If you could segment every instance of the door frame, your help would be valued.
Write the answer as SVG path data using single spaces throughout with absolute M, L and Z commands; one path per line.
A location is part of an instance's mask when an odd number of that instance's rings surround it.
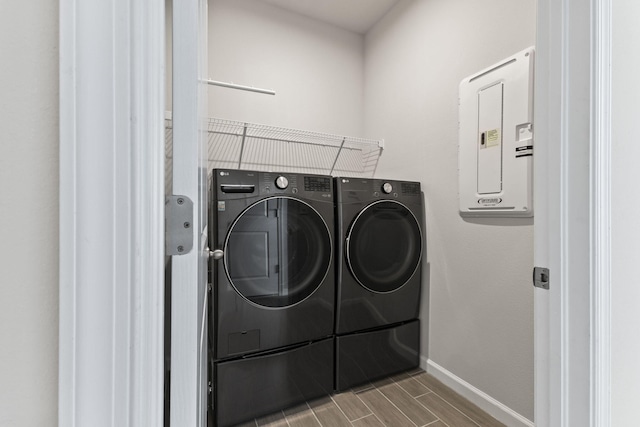
M 207 373 L 208 355 L 207 270 L 209 253 L 207 235 L 207 177 L 207 66 L 207 0 L 175 0 L 172 9 L 172 125 L 173 129 L 172 148 L 172 187 L 174 195 L 186 196 L 193 204 L 193 214 L 191 225 L 193 248 L 185 254 L 171 256 L 171 337 L 170 426 L 206 427 L 207 400 L 209 387 Z
M 611 237 L 610 233 L 611 147 L 611 0 L 594 0 L 587 2 L 576 0 L 538 0 L 535 100 L 536 152 L 534 170 L 534 195 L 536 202 L 534 264 L 550 268 L 550 290 L 534 289 L 535 358 L 535 424 L 540 427 L 582 425 L 610 426 L 611 403 L 609 395 L 611 384 L 610 338 L 611 316 Z
M 162 280 L 164 241 L 163 178 L 164 146 L 148 143 L 162 140 L 164 104 L 164 1 L 142 0 L 132 3 L 125 0 L 60 0 L 60 330 L 59 425 L 161 425 L 162 416 L 163 291 Z M 569 426 L 586 413 L 589 425 L 609 426 L 611 407 L 609 396 L 611 380 L 610 351 L 610 202 L 611 0 L 539 0 L 537 32 L 535 197 L 536 201 L 535 264 L 551 268 L 551 290 L 535 290 L 536 404 L 536 426 Z M 585 101 L 583 90 L 585 70 L 590 70 Z
M 60 172 L 59 354 L 58 425 L 63 426 L 161 426 L 163 422 L 164 392 L 164 184 L 165 6 L 162 0 L 60 0 L 60 119 Z

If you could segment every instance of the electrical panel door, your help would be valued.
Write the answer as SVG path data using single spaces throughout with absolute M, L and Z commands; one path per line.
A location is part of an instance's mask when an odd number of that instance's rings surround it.
M 532 182 L 533 134 L 533 66 L 534 48 L 529 48 L 463 80 L 459 89 L 459 190 L 460 212 L 461 216 L 503 216 L 533 217 Z
M 478 194 L 491 194 L 500 193 L 502 189 L 502 137 L 503 91 L 503 83 L 499 82 L 480 91 L 478 95 L 478 116 L 477 189 Z

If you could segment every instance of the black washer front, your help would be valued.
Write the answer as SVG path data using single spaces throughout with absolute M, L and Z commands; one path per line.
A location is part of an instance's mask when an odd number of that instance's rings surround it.
M 288 197 L 277 196 L 261 200 L 243 211 L 231 227 L 227 237 L 224 249 L 224 264 L 230 283 L 242 297 L 259 306 L 270 308 L 280 308 L 292 306 L 308 298 L 322 283 L 331 265 L 331 237 L 327 225 L 318 212 L 310 205 L 300 200 Z
M 361 211 L 350 227 L 346 241 L 346 255 L 350 271 L 358 282 L 367 289 L 373 292 L 382 293 L 392 292 L 403 286 L 414 274 L 419 265 L 422 251 L 422 242 L 419 223 L 411 211 L 404 205 L 394 200 L 381 200 L 373 203 Z
M 212 250 L 221 249 L 224 254 L 221 260 L 211 260 L 210 337 L 211 352 L 215 361 L 254 355 L 262 352 L 321 339 L 333 334 L 335 297 L 335 272 L 333 250 L 334 226 L 333 179 L 329 176 L 216 169 L 212 172 L 210 199 L 209 246 Z

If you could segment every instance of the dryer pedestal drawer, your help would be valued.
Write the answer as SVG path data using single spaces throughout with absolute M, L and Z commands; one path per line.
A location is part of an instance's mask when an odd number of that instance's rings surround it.
M 215 381 L 214 390 L 217 427 L 230 426 L 283 409 L 301 402 L 329 394 L 333 391 L 334 349 L 333 337 L 281 351 L 236 360 L 214 363 Z
M 357 333 L 336 337 L 336 390 L 340 392 L 360 384 L 417 367 L 419 363 L 420 333 L 420 324 L 418 319 L 401 325 L 373 331 Z

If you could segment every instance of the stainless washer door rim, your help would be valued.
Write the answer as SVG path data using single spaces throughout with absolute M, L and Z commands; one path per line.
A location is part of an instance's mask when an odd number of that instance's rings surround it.
M 420 266 L 423 249 L 423 241 L 422 228 L 419 221 L 411 210 L 404 204 L 395 200 L 390 200 L 384 199 L 371 203 L 361 210 L 349 226 L 349 230 L 345 239 L 345 252 L 347 264 L 352 277 L 357 281 L 360 286 L 369 291 L 378 294 L 389 294 L 397 291 L 404 287 L 413 277 Z M 402 284 L 388 291 L 382 291 L 373 289 L 365 284 L 361 279 L 356 272 L 355 264 L 351 256 L 351 247 L 353 240 L 354 229 L 363 215 L 381 203 L 394 203 L 402 207 L 405 211 L 409 213 L 414 222 L 419 235 L 419 246 L 418 257 L 416 258 L 415 265 Z
M 225 274 L 230 285 L 239 296 L 250 304 L 261 309 L 274 310 L 288 309 L 302 303 L 315 294 L 325 281 L 333 263 L 333 254 L 334 250 L 333 237 L 324 218 L 312 205 L 301 199 L 287 196 L 269 196 L 261 199 L 253 203 L 240 212 L 234 220 L 228 230 L 224 244 L 224 258 L 223 256 Z M 229 249 L 229 243 L 235 227 L 245 214 L 253 208 L 263 203 L 267 203 L 271 200 L 289 200 L 305 206 L 313 213 L 315 218 L 320 220 L 324 229 L 329 254 L 322 276 L 313 287 L 313 290 L 308 293 L 305 297 L 291 304 L 279 306 L 272 306 L 264 305 L 254 302 L 239 290 L 230 274 L 229 260 L 229 256 L 232 252 Z

